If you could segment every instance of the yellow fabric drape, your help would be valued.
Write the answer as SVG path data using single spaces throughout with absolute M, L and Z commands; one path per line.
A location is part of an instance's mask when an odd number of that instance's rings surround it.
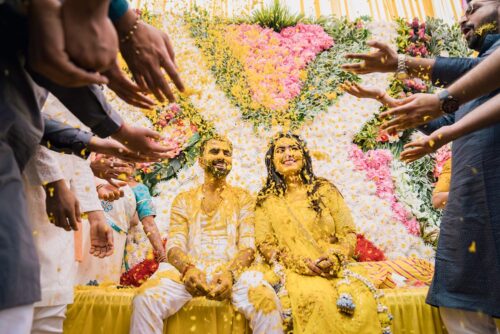
M 434 7 L 432 1 L 433 0 L 421 0 L 423 1 L 423 5 L 425 13 L 425 15 L 430 17 L 434 17 Z
M 384 7 L 389 10 L 390 17 L 387 19 L 392 19 L 398 16 L 396 4 L 395 1 L 397 0 L 384 0 Z
M 76 287 L 74 303 L 68 306 L 67 317 L 64 323 L 64 334 L 129 334 L 132 299 L 137 289 L 117 289 L 113 287 Z M 190 302 L 175 315 L 170 318 L 163 333 L 224 334 L 250 334 L 251 332 L 244 317 L 233 309 L 229 303 L 222 303 L 198 298 Z M 413 288 L 411 289 L 396 289 L 384 290 L 386 301 L 394 318 L 392 325 L 392 333 L 412 333 L 445 334 L 437 309 L 425 304 L 425 298 L 428 288 Z
M 341 17 L 342 15 L 342 11 L 340 3 L 340 0 L 331 0 L 331 6 L 332 14 L 336 16 Z
M 315 14 L 317 18 L 321 16 L 321 12 L 320 1 L 318 0 L 314 0 L 314 2 Z
M 349 18 L 350 18 L 349 14 L 349 10 L 348 1 L 346 0 L 344 0 L 345 10 L 346 11 L 345 16 Z
M 304 0 L 300 0 L 300 12 L 301 14 L 305 14 Z

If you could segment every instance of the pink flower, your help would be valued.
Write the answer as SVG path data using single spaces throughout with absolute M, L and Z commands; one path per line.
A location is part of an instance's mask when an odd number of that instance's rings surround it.
M 300 79 L 301 71 L 315 58 L 317 54 L 333 46 L 333 39 L 318 25 L 298 24 L 294 27 L 288 27 L 277 33 L 270 29 L 264 29 L 257 25 L 231 25 L 226 28 L 226 38 L 232 42 L 227 45 L 237 48 L 246 47 L 248 51 L 241 60 L 249 78 L 250 89 L 254 100 L 265 107 L 274 110 L 286 109 L 289 101 L 300 94 L 302 83 Z M 240 51 L 235 48 L 235 52 Z
M 357 146 L 353 145 L 349 155 L 350 160 L 354 163 L 356 170 L 365 171 L 368 180 L 375 182 L 376 186 L 376 195 L 380 198 L 390 202 L 393 213 L 393 217 L 398 221 L 404 225 L 411 234 L 416 235 L 420 235 L 420 228 L 418 222 L 404 207 L 397 199 L 395 193 L 395 188 L 391 173 L 392 153 L 388 150 L 371 150 L 365 153 Z

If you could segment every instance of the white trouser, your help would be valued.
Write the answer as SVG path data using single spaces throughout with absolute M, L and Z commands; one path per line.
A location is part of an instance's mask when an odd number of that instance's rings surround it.
M 62 305 L 50 306 L 35 307 L 34 309 L 33 324 L 31 334 L 44 334 L 63 333 L 63 323 L 65 319 L 67 306 L 66 304 Z
M 254 334 L 278 334 L 283 333 L 281 314 L 279 305 L 279 301 L 272 288 L 264 279 L 262 273 L 254 271 L 247 271 L 242 274 L 238 280 L 233 286 L 232 293 L 232 303 L 249 321 Z M 131 321 L 131 334 L 163 334 L 163 320 L 174 314 L 184 305 L 193 298 L 184 285 L 167 278 L 162 278 L 157 286 L 148 289 L 143 293 L 136 296 L 133 302 L 133 311 Z M 253 304 L 249 301 L 248 292 L 251 287 L 263 286 L 271 290 L 274 296 L 273 302 L 277 305 L 276 309 L 266 314 L 264 311 L 256 309 Z
M 449 334 L 500 334 L 500 330 L 496 327 L 494 319 L 490 316 L 483 313 L 451 308 L 441 307 L 439 309 L 442 320 Z
M 33 315 L 33 304 L 26 305 L 0 310 L 0 333 L 29 334 L 32 325 Z

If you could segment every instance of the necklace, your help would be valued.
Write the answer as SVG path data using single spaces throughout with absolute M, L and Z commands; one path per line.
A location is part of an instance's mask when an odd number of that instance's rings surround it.
M 215 204 L 211 210 L 210 211 L 207 207 L 206 200 L 206 193 L 204 185 L 202 187 L 202 192 L 201 209 L 204 214 L 210 217 L 214 215 L 217 210 L 223 199 L 221 195 L 222 191 L 217 191 L 215 192 L 217 196 L 217 200 Z

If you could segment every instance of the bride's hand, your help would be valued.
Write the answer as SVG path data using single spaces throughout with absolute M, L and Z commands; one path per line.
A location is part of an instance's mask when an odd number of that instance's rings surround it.
M 316 265 L 316 263 L 312 260 L 308 258 L 307 258 L 304 260 L 306 265 L 309 270 L 309 272 L 306 272 L 305 275 L 314 276 L 321 276 L 323 273 L 322 269 Z

